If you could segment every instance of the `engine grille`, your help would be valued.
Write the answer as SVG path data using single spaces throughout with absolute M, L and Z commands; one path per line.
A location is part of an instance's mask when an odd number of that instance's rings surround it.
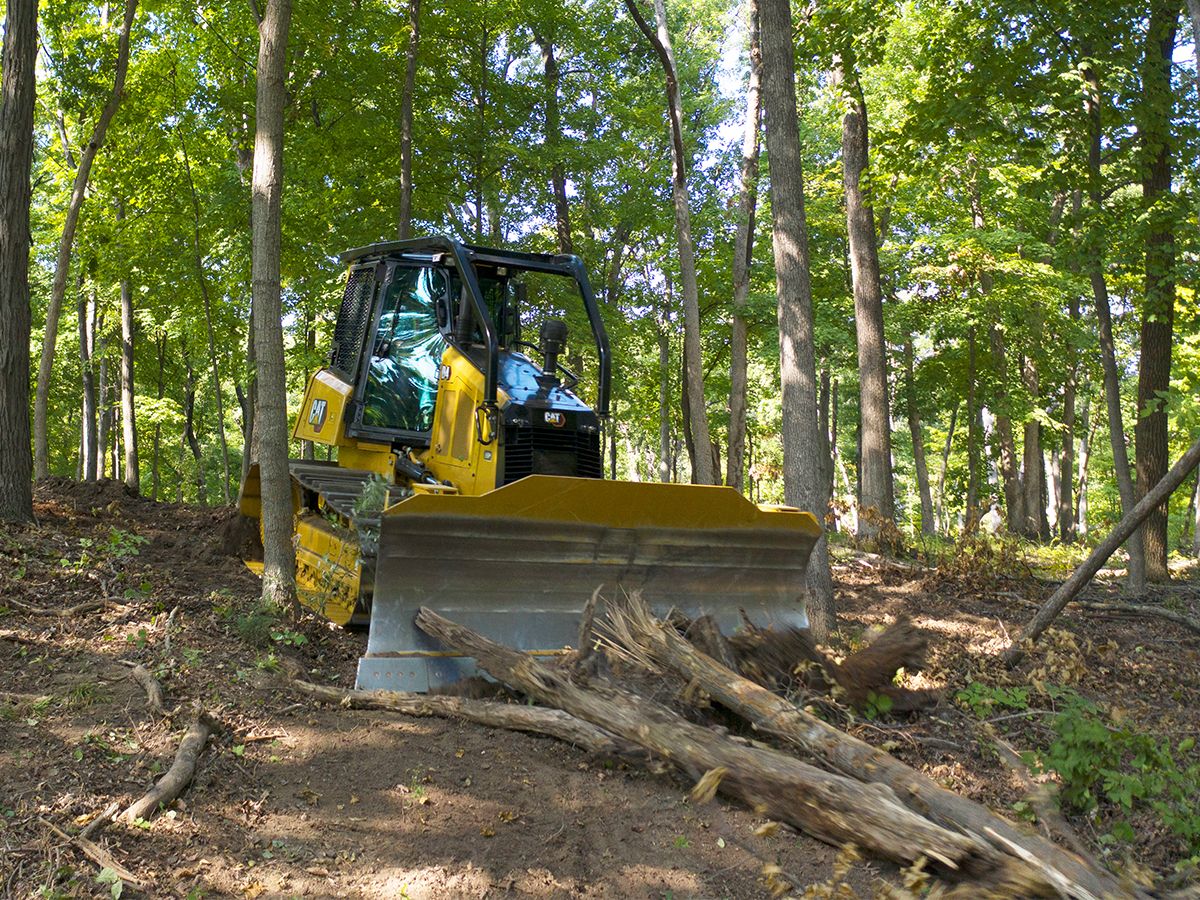
M 508 425 L 505 434 L 503 483 L 508 484 L 532 474 L 558 475 L 595 478 L 601 478 L 603 474 L 599 435 L 550 428 L 520 427 Z
M 371 317 L 374 280 L 374 270 L 370 268 L 360 268 L 351 272 L 347 283 L 335 328 L 330 362 L 332 367 L 352 381 L 356 378 L 359 358 Z

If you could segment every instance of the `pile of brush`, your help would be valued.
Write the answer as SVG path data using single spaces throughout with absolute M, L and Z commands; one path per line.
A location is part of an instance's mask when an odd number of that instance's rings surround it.
M 492 702 L 458 696 L 422 696 L 367 692 L 344 692 L 293 683 L 306 694 L 350 706 L 382 707 L 419 715 L 451 715 L 494 726 L 552 734 L 597 752 L 674 768 L 694 782 L 693 797 L 702 802 L 719 793 L 834 845 L 848 844 L 905 866 L 924 861 L 935 874 L 958 885 L 963 896 L 1058 896 L 1080 898 L 1136 896 L 1136 889 L 1119 882 L 1097 862 L 1070 851 L 941 786 L 928 777 L 805 710 L 806 699 L 822 693 L 857 707 L 886 696 L 894 710 L 914 710 L 937 702 L 936 693 L 898 688 L 893 680 L 897 670 L 919 671 L 925 661 L 926 637 L 904 618 L 839 664 L 819 650 L 806 631 L 763 631 L 748 625 L 735 636 L 724 636 L 710 617 L 658 619 L 637 595 L 608 602 L 601 618 L 594 601 L 584 619 L 578 650 L 557 666 L 498 644 L 425 608 L 417 615 L 417 625 L 448 649 L 474 658 L 481 669 L 513 692 L 536 701 L 540 707 Z M 754 739 L 714 725 L 702 713 L 715 707 L 746 724 Z M 640 677 L 673 694 L 664 703 L 628 686 Z

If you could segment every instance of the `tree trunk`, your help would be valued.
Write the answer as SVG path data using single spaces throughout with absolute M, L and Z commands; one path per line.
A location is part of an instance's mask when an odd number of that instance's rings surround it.
M 674 56 L 667 24 L 664 0 L 654 0 L 656 29 L 651 29 L 636 6 L 636 0 L 625 0 L 625 6 L 656 52 L 665 75 L 673 154 L 672 192 L 683 296 L 684 338 L 684 388 L 688 401 L 690 429 L 696 450 L 692 457 L 692 481 L 699 484 L 717 484 L 717 474 L 713 469 L 711 454 L 705 451 L 711 444 L 705 399 L 697 276 L 691 230 L 689 189 L 687 183 L 687 159 L 683 133 L 683 114 Z
M 104 354 L 103 339 L 99 338 L 93 354 L 93 364 L 98 370 L 97 408 L 98 418 L 96 464 L 96 476 L 103 479 L 107 474 L 106 470 L 108 443 L 111 432 L 112 421 L 110 395 L 110 383 L 107 358 Z M 97 334 L 102 325 L 96 324 Z M 98 366 L 95 361 L 98 354 L 99 358 Z M 92 304 L 96 302 L 93 295 Z
M 156 420 L 153 433 L 151 471 L 152 487 L 151 499 L 157 501 L 161 485 L 160 480 L 160 466 L 161 424 Z M 165 350 L 166 344 L 166 332 L 159 332 L 156 342 L 157 346 L 157 379 L 156 396 L 159 401 L 163 400 L 165 387 L 164 376 Z
M 80 480 L 91 482 L 99 478 L 98 454 L 100 450 L 97 437 L 97 400 L 92 359 L 94 348 L 94 327 L 93 322 L 94 302 L 88 300 L 80 277 L 77 284 L 77 310 L 79 337 L 79 354 L 81 369 Z
M 31 321 L 28 276 L 30 245 L 30 207 L 37 48 L 38 0 L 6 0 L 2 54 L 3 70 L 0 80 L 0 461 L 0 522 L 28 522 L 33 520 L 29 412 L 30 333 Z
M 201 210 L 190 166 L 190 159 L 182 126 L 176 128 L 179 139 L 184 168 L 190 192 L 192 216 L 192 240 L 193 262 L 204 309 L 209 359 L 216 410 L 217 430 L 222 462 L 222 498 L 225 505 L 230 504 L 229 451 L 225 428 L 224 405 L 216 349 L 212 308 L 204 262 L 200 230 Z
M 759 33 L 759 14 L 757 0 L 749 0 L 750 69 L 747 87 L 741 169 L 739 214 L 735 239 L 733 265 L 733 315 L 731 335 L 729 448 L 727 461 L 726 484 L 742 492 L 744 485 L 747 390 L 747 328 L 745 310 L 749 289 L 749 270 L 753 252 L 759 161 L 759 135 L 761 123 L 761 51 Z
M 658 346 L 659 360 L 659 456 L 658 476 L 661 482 L 668 483 L 672 479 L 670 462 L 671 450 L 670 395 L 670 345 L 666 322 L 660 322 L 656 334 Z
M 616 303 L 620 291 L 622 268 L 630 232 L 629 226 L 624 222 L 617 224 L 613 237 L 613 251 L 606 278 L 605 299 L 606 304 L 612 305 Z
M 1196 489 L 1193 494 L 1192 503 L 1193 518 L 1192 523 L 1193 527 L 1192 544 L 1192 555 L 1197 558 L 1200 558 L 1200 471 L 1197 471 Z M 1196 13 L 1194 5 L 1193 8 L 1193 18 L 1196 19 Z
M 553 40 L 543 36 L 536 36 L 541 51 L 545 78 L 544 117 L 544 135 L 546 147 L 551 157 L 550 173 L 555 215 L 557 243 L 560 253 L 570 254 L 574 253 L 571 233 L 564 161 L 562 157 L 562 131 L 559 101 L 560 71 Z
M 1041 523 L 1044 507 L 1042 503 L 1042 463 L 1040 423 L 1035 418 L 1024 422 L 1023 464 L 1023 505 L 1025 513 L 1025 522 L 1021 531 L 1026 537 L 1035 540 L 1041 536 Z M 1040 389 L 1039 376 L 1036 363 L 1031 356 L 1022 358 L 1022 383 L 1035 406 L 1039 403 Z
M 948 534 L 950 530 L 948 515 L 946 511 L 945 494 L 945 485 L 949 459 L 957 420 L 958 404 L 956 404 L 952 410 L 950 422 L 942 454 L 939 474 L 937 519 L 943 526 Z
M 124 451 L 124 481 L 126 486 L 136 494 L 140 493 L 140 478 L 135 410 L 134 353 L 135 330 L 132 297 L 128 278 L 122 280 L 120 285 L 122 332 L 121 375 L 121 405 Z
M 59 321 L 67 284 L 73 243 L 92 165 L 105 137 L 106 131 L 122 99 L 129 59 L 130 32 L 137 6 L 137 0 L 126 0 L 125 5 L 112 91 L 94 127 L 89 141 L 82 150 L 60 239 L 48 308 L 35 397 L 34 422 L 34 470 L 36 479 L 49 477 L 48 403 Z
M 914 351 L 911 337 L 906 340 L 904 350 L 905 358 L 907 414 L 909 427 L 913 444 L 913 453 L 921 507 L 921 531 L 924 536 L 933 536 L 937 532 L 925 452 L 924 439 L 917 401 L 914 374 Z
M 258 402 L 256 415 L 264 540 L 263 601 L 277 608 L 291 608 L 295 602 L 295 560 L 292 542 L 293 517 L 288 456 L 287 401 L 280 287 L 281 201 L 282 197 L 286 46 L 292 9 L 290 0 L 267 0 L 264 18 L 259 27 L 260 41 L 257 76 L 255 152 L 252 185 L 252 274 Z
M 971 325 L 968 331 L 968 367 L 967 400 L 968 430 L 967 446 L 968 466 L 968 488 L 963 533 L 974 533 L 980 517 L 979 502 L 980 480 L 980 410 L 977 401 L 977 346 L 975 326 Z
M 770 194 L 773 222 L 773 249 L 776 267 L 782 406 L 782 428 L 785 503 L 810 511 L 823 521 L 829 501 L 822 488 L 814 344 L 812 296 L 795 83 L 795 69 L 791 10 L 788 0 L 760 0 L 760 22 L 763 60 L 763 103 L 770 174 Z M 809 609 L 811 628 L 817 640 L 824 640 L 837 625 L 826 537 L 822 536 L 814 547 L 809 564 Z
M 420 0 L 409 0 L 408 7 L 409 35 L 406 52 L 405 80 L 401 100 L 400 127 L 400 203 L 398 225 L 398 238 L 405 241 L 411 237 L 411 212 L 413 187 L 412 170 L 412 142 L 413 106 L 418 59 L 419 41 Z
M 1074 512 L 1075 504 L 1073 494 L 1075 474 L 1075 450 L 1076 398 L 1078 371 L 1078 361 L 1073 341 L 1066 341 L 1067 373 L 1064 386 L 1062 444 L 1059 469 L 1058 526 L 1060 540 L 1064 543 L 1074 542 L 1076 535 Z M 1079 320 L 1079 298 L 1072 292 L 1069 302 L 1069 315 L 1073 325 Z
M 861 480 L 859 534 L 870 537 L 878 533 L 878 519 L 894 520 L 894 499 L 887 366 L 881 283 L 873 204 L 862 182 L 869 165 L 869 137 L 867 111 L 857 72 L 839 63 L 843 75 L 848 104 L 843 121 L 842 139 L 843 177 L 855 311 L 857 354 L 859 368 L 861 449 L 859 468 Z M 863 516 L 860 509 L 873 508 L 879 516 Z
M 1088 493 L 1088 475 L 1092 444 L 1093 427 L 1091 423 L 1090 406 L 1090 393 L 1085 389 L 1080 418 L 1081 429 L 1078 485 L 1076 490 L 1075 527 L 1076 537 L 1084 537 L 1087 533 Z
M 252 460 L 257 459 L 257 439 L 255 429 L 255 411 L 257 403 L 257 359 L 255 351 L 255 333 L 253 308 L 250 310 L 246 340 L 247 348 L 247 378 L 246 401 L 243 412 L 243 458 L 240 482 L 244 483 Z
M 1193 30 L 1192 34 L 1193 46 L 1200 45 L 1200 0 L 1187 0 L 1186 4 L 1191 21 Z M 1196 67 L 1196 83 L 1197 95 L 1200 96 L 1200 63 Z
M 1148 219 L 1145 241 L 1145 298 L 1142 311 L 1140 340 L 1141 352 L 1138 384 L 1138 418 L 1135 430 L 1137 494 L 1140 498 L 1165 475 L 1168 461 L 1168 420 L 1164 397 L 1170 388 L 1170 380 L 1175 292 L 1175 247 L 1171 189 L 1172 117 L 1171 67 L 1179 10 L 1175 0 L 1159 0 L 1152 4 L 1144 53 L 1138 135 L 1140 143 L 1143 202 Z M 1169 581 L 1167 562 L 1168 511 L 1165 504 L 1149 514 L 1142 528 L 1147 580 L 1154 582 Z
M 1138 527 L 1152 511 L 1168 500 L 1171 494 L 1200 463 L 1200 439 L 1197 439 L 1159 482 L 1139 501 L 1131 512 L 1124 514 L 1116 527 L 1092 552 L 1088 557 L 1048 599 L 1014 639 L 1004 654 L 1004 660 L 1011 667 L 1024 657 L 1023 643 L 1036 640 L 1063 610 L 1086 586 L 1114 552 Z
M 1127 448 L 1121 403 L 1120 378 L 1116 360 L 1109 300 L 1103 267 L 1105 242 L 1101 224 L 1103 193 L 1101 166 L 1102 133 L 1101 112 L 1101 88 L 1099 76 L 1093 65 L 1082 68 L 1085 85 L 1085 103 L 1089 129 L 1088 182 L 1091 222 L 1085 259 L 1097 317 L 1109 433 L 1114 465 L 1123 515 L 1131 512 L 1137 500 Z M 1145 592 L 1146 573 L 1141 529 L 1134 531 L 1126 548 L 1129 558 L 1126 592 L 1138 597 Z
M 207 483 L 201 448 L 195 432 L 195 407 L 196 393 L 194 373 L 190 360 L 187 356 L 186 343 L 182 347 L 184 355 L 185 374 L 184 395 L 184 441 L 190 449 L 195 462 L 196 472 L 197 503 L 202 506 L 207 506 Z

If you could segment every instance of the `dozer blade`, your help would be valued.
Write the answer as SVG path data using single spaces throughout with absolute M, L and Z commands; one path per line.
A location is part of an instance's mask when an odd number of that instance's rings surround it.
M 367 652 L 358 664 L 357 687 L 424 692 L 476 673 L 473 661 L 447 651 L 413 624 L 422 605 L 508 646 L 539 654 L 559 653 L 577 642 L 581 613 L 595 590 L 640 592 L 660 616 L 673 607 L 690 616 L 711 614 L 728 634 L 741 624 L 741 610 L 758 627 L 805 626 L 804 583 L 809 554 L 821 531 L 813 515 L 789 508 L 756 506 L 728 487 L 624 482 L 534 475 L 481 496 L 417 494 L 387 509 L 382 519 Z

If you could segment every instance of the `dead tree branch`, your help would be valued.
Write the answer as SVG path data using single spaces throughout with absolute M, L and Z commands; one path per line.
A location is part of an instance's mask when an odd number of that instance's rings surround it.
M 180 795 L 194 777 L 200 756 L 210 736 L 215 729 L 215 723 L 201 712 L 185 734 L 181 741 L 173 763 L 165 775 L 144 795 L 128 807 L 121 816 L 123 820 L 131 823 L 141 819 L 148 819 Z

